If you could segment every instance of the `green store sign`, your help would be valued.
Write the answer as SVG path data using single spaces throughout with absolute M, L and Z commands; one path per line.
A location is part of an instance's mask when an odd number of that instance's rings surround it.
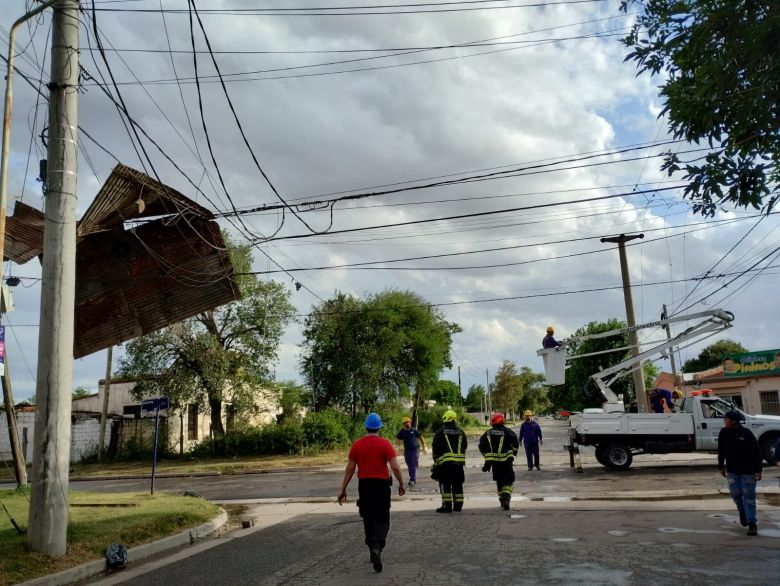
M 770 350 L 729 355 L 725 356 L 723 360 L 724 376 L 728 378 L 731 377 L 741 377 L 759 375 L 776 374 L 780 374 L 780 349 L 775 350 Z

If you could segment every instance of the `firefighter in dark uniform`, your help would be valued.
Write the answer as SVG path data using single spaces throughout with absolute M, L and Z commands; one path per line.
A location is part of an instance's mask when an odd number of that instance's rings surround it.
M 456 425 L 457 414 L 452 410 L 447 410 L 442 417 L 443 425 L 434 436 L 432 444 L 432 451 L 434 462 L 434 474 L 432 475 L 439 483 L 442 500 L 442 506 L 435 511 L 441 513 L 461 512 L 464 502 L 463 485 L 465 481 L 464 469 L 465 465 L 465 454 L 467 447 L 467 438 L 463 430 Z
M 494 413 L 491 417 L 490 422 L 492 427 L 481 436 L 479 443 L 479 449 L 485 459 L 483 471 L 492 471 L 493 478 L 496 483 L 498 496 L 502 509 L 509 510 L 515 476 L 513 468 L 513 462 L 519 447 L 519 442 L 516 434 L 510 429 L 504 425 L 505 421 L 504 415 L 500 413 Z

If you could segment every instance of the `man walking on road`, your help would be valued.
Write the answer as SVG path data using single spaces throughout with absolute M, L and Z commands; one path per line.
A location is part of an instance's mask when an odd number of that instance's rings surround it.
M 417 429 L 412 427 L 412 419 L 406 415 L 402 419 L 402 424 L 403 428 L 397 433 L 396 438 L 403 443 L 404 451 L 404 459 L 408 469 L 409 479 L 409 488 L 412 488 L 416 483 L 416 471 L 418 466 L 420 445 L 427 454 L 427 449 L 424 439 Z
M 724 427 L 720 430 L 718 438 L 718 464 L 721 475 L 727 478 L 730 494 L 737 507 L 741 525 L 748 527 L 747 535 L 753 536 L 757 535 L 756 500 L 756 484 L 762 477 L 762 453 L 754 434 L 740 424 L 741 418 L 739 412 L 731 410 L 724 414 Z
M 434 471 L 439 483 L 442 500 L 442 506 L 435 510 L 439 513 L 461 512 L 464 502 L 463 485 L 465 481 L 464 469 L 465 465 L 465 454 L 467 447 L 467 438 L 464 431 L 456 425 L 457 414 L 452 410 L 447 410 L 442 417 L 443 425 L 435 434 L 432 443 L 432 447 L 434 462 Z
M 541 429 L 538 423 L 533 420 L 533 412 L 527 409 L 524 413 L 525 420 L 522 424 L 519 431 L 519 442 L 524 445 L 527 459 L 528 470 L 531 471 L 534 467 L 540 471 L 539 458 L 540 451 L 539 447 L 543 442 Z
M 479 443 L 479 449 L 485 459 L 484 471 L 492 471 L 493 478 L 496 482 L 499 499 L 502 509 L 509 510 L 515 476 L 513 468 L 513 462 L 519 446 L 518 439 L 515 433 L 504 425 L 505 419 L 502 413 L 494 413 L 491 417 L 490 422 L 492 427 L 481 436 Z
M 377 434 L 383 423 L 378 413 L 370 413 L 365 422 L 366 434 L 352 444 L 348 455 L 349 460 L 346 468 L 338 501 L 340 505 L 347 500 L 346 490 L 357 468 L 358 480 L 358 508 L 363 521 L 365 536 L 365 542 L 370 551 L 370 560 L 376 572 L 382 572 L 381 553 L 385 546 L 390 524 L 389 513 L 390 509 L 392 480 L 388 468 L 388 463 L 397 480 L 399 496 L 403 496 L 405 492 L 403 477 L 397 461 L 395 451 L 391 443 Z

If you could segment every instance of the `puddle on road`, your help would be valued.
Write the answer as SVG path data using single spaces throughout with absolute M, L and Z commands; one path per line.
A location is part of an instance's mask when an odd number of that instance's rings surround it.
M 621 537 L 628 535 L 629 533 L 628 531 L 620 530 L 610 530 L 606 532 L 606 533 L 612 536 Z
M 226 527 L 228 531 L 242 528 L 242 522 L 245 518 L 244 515 L 249 508 L 245 505 L 233 505 L 227 504 L 225 505 L 221 505 L 228 515 L 228 519 Z
M 527 515 L 517 514 L 514 514 L 510 515 L 511 520 L 512 519 L 520 519 L 527 518 Z
M 575 542 L 580 540 L 578 538 L 570 537 L 558 537 L 556 538 L 551 538 L 550 541 L 562 543 L 570 543 Z

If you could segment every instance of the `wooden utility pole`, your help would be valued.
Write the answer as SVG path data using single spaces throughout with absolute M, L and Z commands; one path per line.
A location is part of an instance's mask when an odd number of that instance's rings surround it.
M 609 237 L 601 238 L 601 243 L 617 243 L 618 245 L 627 323 L 629 330 L 628 334 L 631 356 L 637 356 L 640 352 L 638 337 L 635 329 L 636 325 L 628 265 L 625 248 L 625 243 L 635 239 L 644 239 L 644 234 L 627 235 L 622 234 L 617 237 Z M 644 373 L 641 362 L 633 370 L 633 379 L 637 405 L 640 412 L 648 412 L 648 400 L 644 380 Z
M 45 208 L 36 400 L 35 441 L 33 459 L 28 527 L 28 544 L 31 550 L 53 556 L 65 555 L 67 547 L 68 504 L 71 425 L 75 292 L 76 243 L 78 87 L 79 65 L 79 0 L 58 0 L 54 5 L 52 35 L 48 146 L 47 188 L 45 194 Z
M 13 398 L 7 351 L 5 355 L 4 373 L 2 377 L 2 387 L 4 399 L 6 406 L 6 419 L 7 421 L 11 446 L 15 478 L 19 487 L 23 487 L 27 485 L 27 475 L 25 459 L 25 454 L 19 442 L 18 428 L 13 405 Z
M 99 463 L 101 461 L 103 453 L 105 450 L 105 432 L 109 399 L 112 370 L 112 354 L 113 346 L 109 346 L 107 353 L 106 374 L 104 384 L 104 391 L 99 429 L 99 435 L 97 457 Z
M 669 353 L 671 362 L 671 366 L 674 379 L 674 383 L 675 387 L 678 384 L 677 375 L 676 361 L 673 347 L 669 349 Z M 672 339 L 671 331 L 669 323 L 663 326 L 666 331 L 668 341 Z M 663 312 L 661 318 L 663 320 L 668 319 L 668 315 L 667 308 L 666 304 L 663 304 Z

